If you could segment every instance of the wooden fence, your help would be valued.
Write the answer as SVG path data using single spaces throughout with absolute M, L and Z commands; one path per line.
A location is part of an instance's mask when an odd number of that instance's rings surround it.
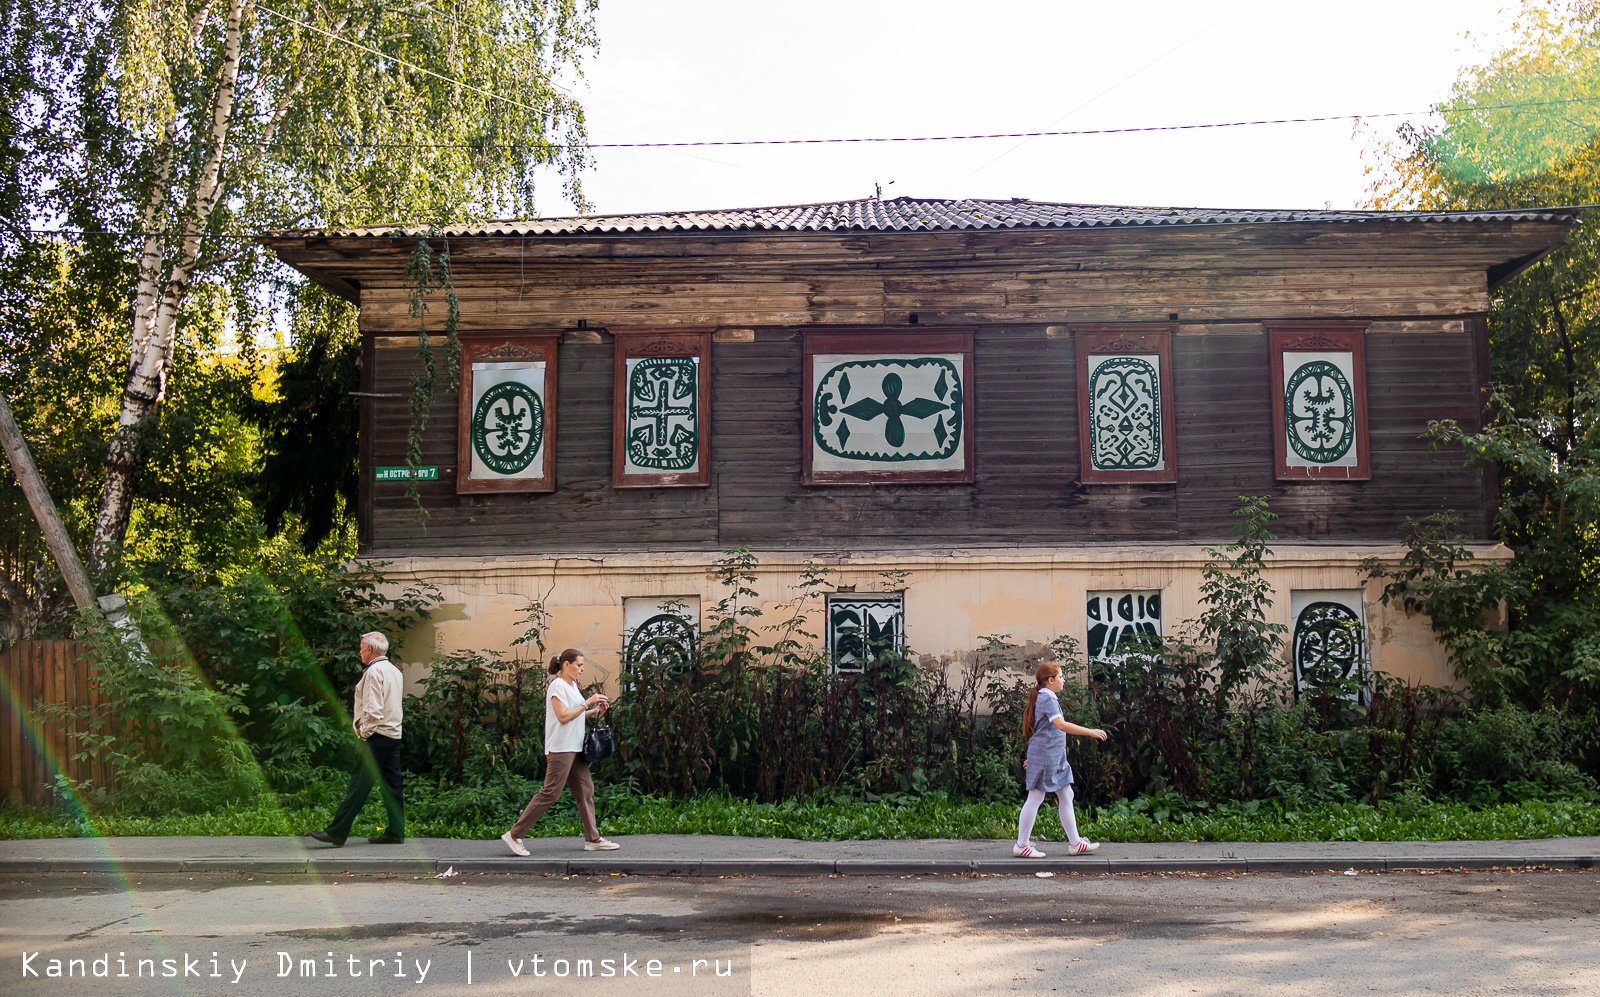
M 102 762 L 76 761 L 71 757 L 81 749 L 72 736 L 80 728 L 77 721 L 50 716 L 40 708 L 50 704 L 63 704 L 70 709 L 100 705 L 103 701 L 91 675 L 88 660 L 76 642 L 64 640 L 21 641 L 0 653 L 0 798 L 15 804 L 46 804 L 56 801 L 55 786 L 57 773 L 103 787 L 108 774 Z

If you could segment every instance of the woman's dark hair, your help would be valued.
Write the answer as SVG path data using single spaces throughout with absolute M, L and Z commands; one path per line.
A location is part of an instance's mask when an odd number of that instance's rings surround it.
M 1025 740 L 1030 739 L 1035 729 L 1035 712 L 1039 692 L 1045 685 L 1049 681 L 1061 673 L 1061 667 L 1059 663 L 1051 661 L 1044 661 L 1039 664 L 1035 673 L 1036 686 L 1030 693 L 1026 712 L 1023 719 L 1023 732 Z
M 576 661 L 585 656 L 579 649 L 569 648 L 564 650 L 558 655 L 552 658 L 549 664 L 549 674 L 558 675 L 564 664 Z

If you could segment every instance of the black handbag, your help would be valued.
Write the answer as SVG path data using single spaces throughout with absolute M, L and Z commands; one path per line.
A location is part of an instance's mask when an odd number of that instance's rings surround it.
M 616 744 L 609 725 L 599 725 L 587 730 L 585 735 L 581 755 L 583 761 L 588 764 L 592 764 L 616 754 Z

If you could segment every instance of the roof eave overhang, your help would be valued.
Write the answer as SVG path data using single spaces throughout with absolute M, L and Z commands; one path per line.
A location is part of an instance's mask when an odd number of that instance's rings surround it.
M 724 240 L 803 238 L 818 239 L 879 239 L 951 236 L 992 236 L 998 240 L 1055 235 L 1065 237 L 1111 233 L 1158 236 L 1195 229 L 1249 231 L 1276 230 L 1323 231 L 1356 228 L 1371 232 L 1436 224 L 1458 232 L 1457 226 L 1483 226 L 1491 230 L 1513 224 L 1547 229 L 1549 235 L 1528 251 L 1530 240 L 1522 238 L 1519 254 L 1485 265 L 1489 291 L 1493 291 L 1561 246 L 1579 220 L 1574 216 L 1534 220 L 1433 222 L 1415 220 L 1239 222 L 1193 222 L 1175 225 L 1014 226 L 1009 228 L 900 230 L 864 229 L 658 229 L 604 232 L 596 231 L 518 235 L 513 233 L 453 234 L 447 239 L 463 243 L 523 240 L 544 244 Z M 349 273 L 348 260 L 364 248 L 420 236 L 394 232 L 382 234 L 315 232 L 283 232 L 266 235 L 260 240 L 285 262 L 337 296 L 359 304 L 361 282 Z M 1494 231 L 1484 231 L 1487 244 L 1497 240 Z

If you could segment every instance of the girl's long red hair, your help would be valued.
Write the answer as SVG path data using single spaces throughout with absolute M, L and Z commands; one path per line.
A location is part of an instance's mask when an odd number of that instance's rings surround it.
M 1030 694 L 1025 715 L 1023 721 L 1023 732 L 1025 740 L 1030 739 L 1035 729 L 1035 712 L 1039 692 L 1047 682 L 1061 673 L 1061 667 L 1059 663 L 1051 661 L 1040 662 L 1036 669 L 1035 676 L 1035 686 Z

